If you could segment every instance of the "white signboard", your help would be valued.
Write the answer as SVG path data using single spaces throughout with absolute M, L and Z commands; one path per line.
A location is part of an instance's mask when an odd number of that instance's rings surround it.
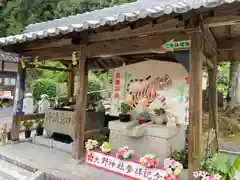
M 48 110 L 45 115 L 44 124 L 45 129 L 48 136 L 50 137 L 54 132 L 63 134 L 71 136 L 71 132 L 73 127 L 72 128 L 73 118 L 74 113 L 71 111 L 66 111 L 52 110 Z
M 172 180 L 177 180 L 177 177 L 173 176 L 167 174 L 165 170 L 162 169 L 146 168 L 139 163 L 140 162 L 130 161 L 123 161 L 111 155 L 107 155 L 100 152 L 97 152 L 94 151 L 86 153 L 85 162 L 87 164 L 93 166 L 97 168 L 101 168 L 108 171 L 124 176 L 131 179 L 140 180 L 167 180 L 165 179 Z

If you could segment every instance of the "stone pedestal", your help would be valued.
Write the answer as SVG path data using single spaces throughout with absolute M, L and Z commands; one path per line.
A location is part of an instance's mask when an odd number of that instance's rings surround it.
M 160 159 L 161 166 L 163 166 L 163 160 L 169 157 L 172 151 L 177 150 L 179 151 L 184 148 L 184 139 L 185 135 L 184 132 L 185 128 L 184 126 L 180 127 L 168 127 L 164 125 L 159 125 L 148 123 L 139 126 L 137 121 L 133 121 L 125 123 L 118 121 L 109 122 L 110 136 L 110 143 L 113 149 L 117 149 L 121 147 L 127 146 L 135 152 L 138 158 L 146 154 L 151 153 L 159 157 Z
M 56 110 L 48 109 L 46 112 L 44 122 L 44 126 L 48 137 L 51 137 L 53 133 L 58 133 L 67 135 L 72 136 L 73 125 L 72 124 L 72 119 L 74 115 L 74 113 L 73 111 L 61 110 Z M 92 130 L 99 130 L 104 128 L 105 114 L 104 112 L 87 112 L 86 117 L 85 131 Z

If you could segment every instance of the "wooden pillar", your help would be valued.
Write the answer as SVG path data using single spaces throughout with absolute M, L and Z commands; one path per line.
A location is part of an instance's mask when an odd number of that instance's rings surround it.
M 201 53 L 202 53 L 201 48 L 202 50 L 202 35 L 200 31 L 195 31 L 197 32 L 192 32 L 190 33 L 191 47 L 189 50 L 189 73 L 190 77 L 189 94 L 189 138 L 188 161 L 188 167 L 189 179 L 192 179 L 192 175 L 193 171 L 197 170 L 198 167 L 203 154 L 202 131 L 202 71 L 203 61 Z
M 212 143 L 214 152 L 215 151 L 218 151 L 218 114 L 218 103 L 217 85 L 217 70 L 218 72 L 217 63 L 217 56 L 214 56 L 210 58 L 210 59 L 214 65 L 214 67 L 210 69 L 208 69 L 209 87 L 208 92 L 209 110 L 209 130 L 212 129 L 216 130 L 215 131 L 215 137 Z
M 70 71 L 68 73 L 68 96 L 69 98 L 73 98 L 74 96 L 74 72 L 73 65 L 71 64 L 69 64 L 68 68 Z
M 17 65 L 17 72 L 16 87 L 14 99 L 13 117 L 11 133 L 11 141 L 12 139 L 14 141 L 19 140 L 20 126 L 21 119 L 24 114 L 23 109 L 23 100 L 25 92 L 25 79 L 26 73 L 25 69 L 23 69 L 21 64 L 20 61 L 19 61 Z
M 88 72 L 87 61 L 85 56 L 85 52 L 86 46 L 82 46 L 80 49 L 79 56 L 80 57 L 79 62 L 79 69 L 78 67 L 79 73 L 79 94 L 77 94 L 76 107 L 74 119 L 73 144 L 73 148 L 72 155 L 73 159 L 77 160 L 83 156 L 84 154 L 84 137 L 85 127 L 86 115 L 87 101 L 88 81 Z

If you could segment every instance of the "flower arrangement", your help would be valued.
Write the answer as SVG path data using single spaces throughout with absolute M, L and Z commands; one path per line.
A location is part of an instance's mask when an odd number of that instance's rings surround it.
M 166 172 L 170 175 L 179 176 L 183 168 L 183 166 L 180 162 L 173 160 L 175 159 L 168 158 L 164 160 L 164 169 L 166 169 Z
M 201 164 L 199 171 L 194 172 L 193 175 L 196 178 L 204 179 L 209 180 L 234 180 L 234 178 L 236 171 L 239 171 L 240 173 L 240 156 L 236 157 L 236 159 L 235 160 L 229 159 L 227 156 L 217 153 L 202 161 Z
M 122 147 L 124 148 L 120 148 L 116 154 L 116 156 L 118 159 L 125 160 L 130 160 L 134 158 L 135 156 L 134 151 L 130 149 L 127 147 Z
M 140 158 L 140 162 L 144 167 L 149 168 L 157 168 L 158 164 L 158 159 L 155 155 L 151 154 L 146 154 L 146 155 Z
M 217 174 L 216 175 L 212 175 L 206 172 L 202 171 L 197 171 L 193 173 L 193 177 L 196 178 L 200 178 L 204 180 L 221 180 L 221 176 Z
M 108 142 L 104 142 L 101 146 L 100 148 L 103 153 L 107 153 L 111 152 L 111 147 L 109 143 Z
M 97 148 L 98 146 L 98 141 L 90 139 L 88 139 L 85 143 L 85 149 L 88 151 L 90 151 Z
M 181 163 L 182 164 L 184 169 L 188 169 L 188 152 L 184 149 L 183 149 L 179 151 L 173 151 L 171 154 L 171 159 L 173 159 Z

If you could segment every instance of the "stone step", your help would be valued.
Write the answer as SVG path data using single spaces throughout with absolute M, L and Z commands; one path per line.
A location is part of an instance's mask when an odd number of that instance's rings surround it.
M 1 178 L 2 176 L 3 180 L 4 180 L 4 177 L 7 180 L 26 180 L 30 178 L 34 173 L 19 167 L 20 166 L 17 166 L 1 159 L 0 160 L 0 180 L 2 180 Z

